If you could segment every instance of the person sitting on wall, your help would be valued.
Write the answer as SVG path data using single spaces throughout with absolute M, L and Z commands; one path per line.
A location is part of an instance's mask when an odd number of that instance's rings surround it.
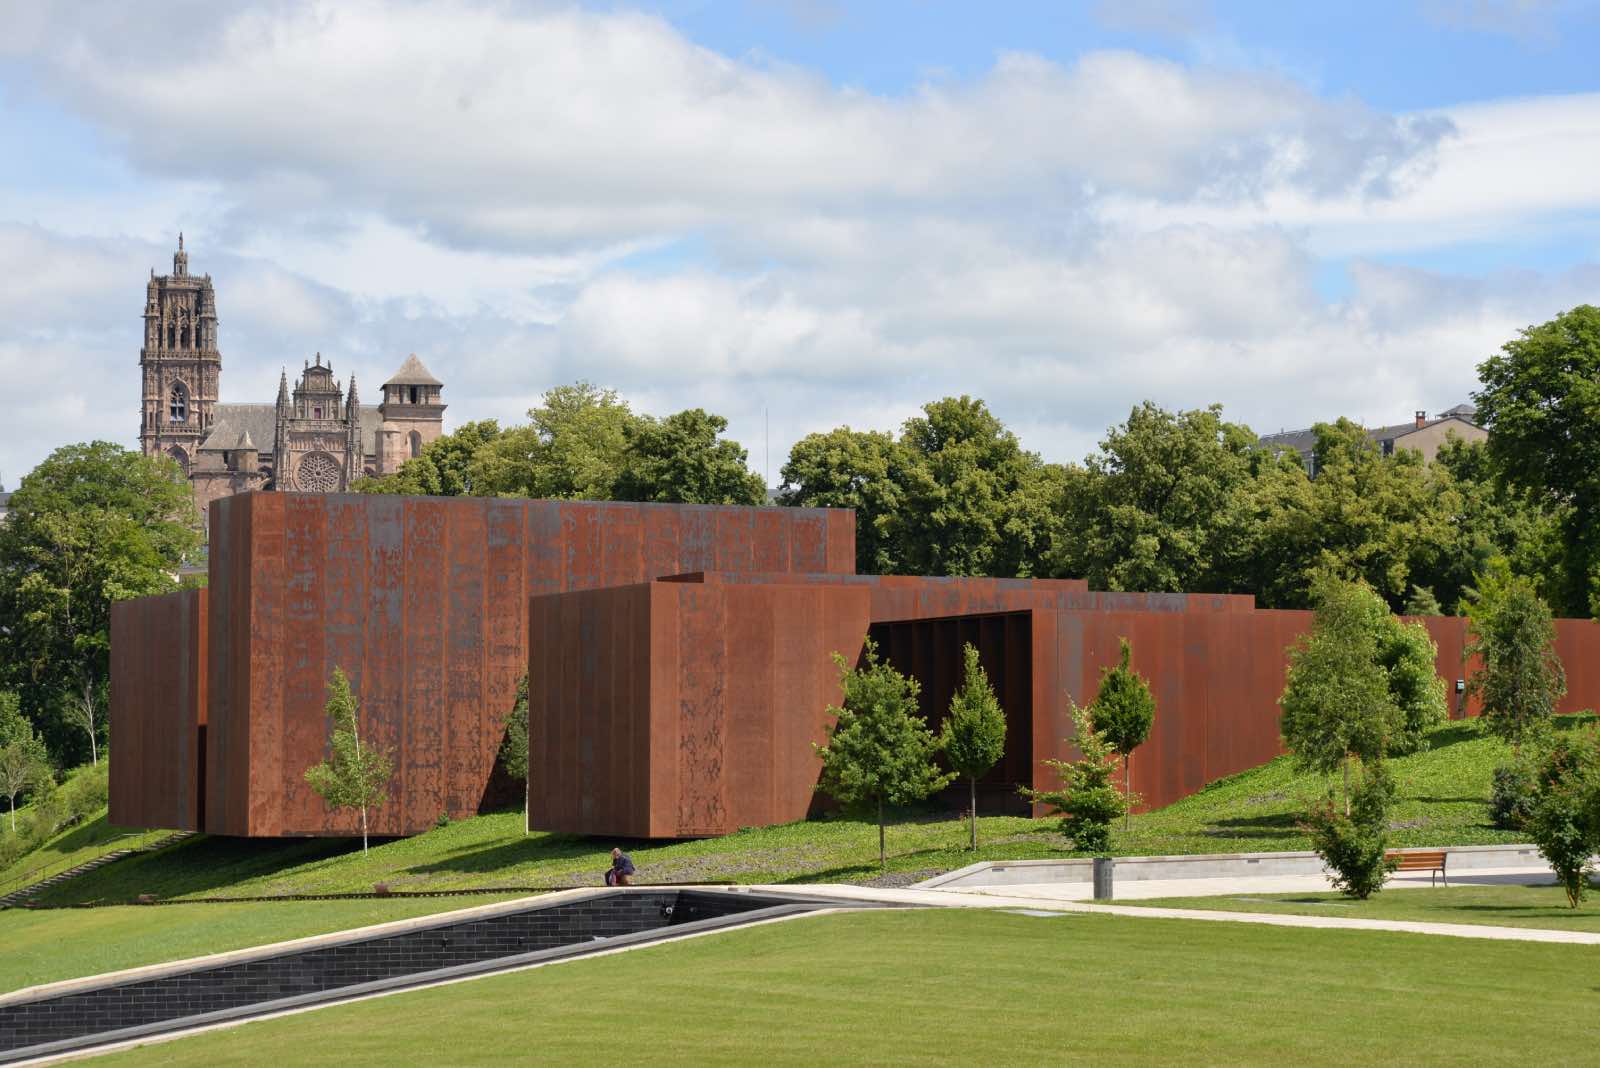
M 613 848 L 611 855 L 612 864 L 605 874 L 605 881 L 607 886 L 628 886 L 630 877 L 637 873 L 630 856 L 618 848 Z

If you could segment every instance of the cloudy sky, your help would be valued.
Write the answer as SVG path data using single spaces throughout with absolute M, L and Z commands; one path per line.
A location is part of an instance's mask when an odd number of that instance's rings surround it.
M 777 471 L 796 437 L 835 426 L 893 428 L 927 400 L 962 392 L 981 396 L 1046 459 L 1077 460 L 1141 399 L 1184 408 L 1215 402 L 1263 433 L 1344 414 L 1378 425 L 1465 400 L 1479 362 L 1520 327 L 1600 297 L 1600 1 L 1448 0 L 1321 5 L 1140 0 L 983 4 L 906 0 L 663 0 L 657 4 L 176 2 L 2 3 L 0 13 L 0 376 L 10 401 L 0 440 L 0 477 L 8 487 L 56 445 L 97 436 L 136 444 L 141 300 L 150 268 L 169 271 L 177 231 L 185 231 L 193 269 L 217 280 L 225 401 L 271 401 L 279 372 L 318 351 L 370 391 L 413 350 L 445 381 L 450 420 L 520 417 L 548 386 L 581 378 L 616 387 L 646 412 L 701 406 L 728 415 L 756 470 Z

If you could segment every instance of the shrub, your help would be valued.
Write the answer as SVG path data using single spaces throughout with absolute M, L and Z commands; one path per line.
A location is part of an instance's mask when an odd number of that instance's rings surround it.
M 1493 772 L 1492 792 L 1489 807 L 1492 824 L 1499 829 L 1518 830 L 1525 826 L 1531 814 L 1536 798 L 1536 782 L 1533 769 L 1525 762 L 1517 761 L 1496 767 Z
M 1049 760 L 1043 762 L 1058 771 L 1064 788 L 1054 791 L 1037 791 L 1023 787 L 1021 793 L 1028 801 L 1048 805 L 1052 812 L 1062 815 L 1061 829 L 1073 842 L 1075 850 L 1100 854 L 1108 852 L 1110 847 L 1110 826 L 1135 800 L 1116 789 L 1112 776 L 1114 752 L 1102 733 L 1093 730 L 1089 709 L 1077 707 L 1074 703 L 1071 708 L 1075 729 L 1074 744 L 1084 756 L 1076 762 Z
M 1313 805 L 1301 826 L 1311 836 L 1315 850 L 1330 870 L 1333 886 L 1347 895 L 1363 900 L 1381 889 L 1397 862 L 1386 859 L 1388 810 L 1394 794 L 1395 785 L 1380 762 L 1365 767 L 1360 781 L 1350 794 L 1351 813 L 1347 817 L 1331 795 Z
M 1566 893 L 1569 906 L 1576 908 L 1586 895 L 1591 856 L 1600 842 L 1600 822 L 1595 811 L 1595 799 L 1600 780 L 1600 742 L 1593 731 L 1576 740 L 1560 737 L 1553 739 L 1539 761 L 1535 799 L 1525 828 L 1557 876 Z

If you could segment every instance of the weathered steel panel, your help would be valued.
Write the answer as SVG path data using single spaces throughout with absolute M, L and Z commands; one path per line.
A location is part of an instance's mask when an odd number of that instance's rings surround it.
M 109 728 L 117 753 L 109 768 L 109 821 L 118 826 L 196 830 L 202 827 L 204 796 L 204 750 L 201 743 L 205 726 L 207 596 L 205 590 L 187 590 L 116 603 L 111 608 L 111 683 Z

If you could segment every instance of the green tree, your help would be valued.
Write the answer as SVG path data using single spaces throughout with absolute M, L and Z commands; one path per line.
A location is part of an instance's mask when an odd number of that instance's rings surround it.
M 1061 830 L 1073 841 L 1074 850 L 1099 854 L 1110 851 L 1110 825 L 1138 799 L 1119 791 L 1112 782 L 1114 751 L 1103 735 L 1094 729 L 1090 710 L 1076 705 L 1068 698 L 1075 731 L 1073 744 L 1082 755 L 1076 762 L 1048 759 L 1043 762 L 1058 773 L 1063 786 L 1055 791 L 1038 791 L 1024 786 L 1019 792 L 1031 803 L 1046 805 L 1051 813 L 1062 815 Z
M 1443 616 L 1444 612 L 1431 587 L 1414 585 L 1401 612 L 1409 616 Z
M 736 442 L 719 438 L 727 430 L 727 419 L 696 408 L 680 412 L 660 420 L 646 419 L 628 428 L 626 462 L 616 482 L 616 497 L 622 500 L 734 505 L 764 505 L 766 491 L 761 477 L 748 470 L 746 450 Z
M 1511 485 L 1549 501 L 1559 512 L 1559 581 L 1551 592 L 1559 611 L 1569 615 L 1596 615 L 1600 578 L 1600 527 L 1591 520 L 1600 510 L 1600 341 L 1600 308 L 1582 304 L 1540 325 L 1527 327 L 1478 367 L 1482 390 L 1474 395 L 1479 423 L 1489 431 L 1488 451 L 1500 476 Z
M 1431 589 L 1444 609 L 1462 613 L 1476 577 L 1496 557 L 1505 556 L 1516 573 L 1530 575 L 1543 593 L 1561 586 L 1561 506 L 1497 478 L 1486 444 L 1450 439 L 1440 448 L 1428 470 L 1429 514 L 1442 521 L 1428 528 L 1439 536 L 1416 541 L 1409 566 L 1413 583 Z
M 616 500 L 617 484 L 626 466 L 629 435 L 645 421 L 613 390 L 581 381 L 546 391 L 540 405 L 529 411 L 529 425 L 506 431 L 499 439 L 480 450 L 471 471 L 483 494 L 553 499 Z
M 980 663 L 978 650 L 969 643 L 964 645 L 962 685 L 953 696 L 941 736 L 941 746 L 951 767 L 969 780 L 971 808 L 971 850 L 978 848 L 977 830 L 976 781 L 1000 760 L 1004 753 L 1006 723 L 1003 711 Z
M 1591 728 L 1578 738 L 1553 737 L 1538 760 L 1535 796 L 1523 827 L 1554 871 L 1564 889 L 1570 906 L 1576 908 L 1586 896 L 1592 871 L 1591 858 L 1600 846 L 1600 741 Z
M 905 470 L 912 456 L 890 433 L 855 431 L 846 426 L 827 432 L 810 434 L 796 443 L 782 469 L 778 503 L 789 506 L 855 509 L 856 517 L 856 565 L 858 573 L 874 575 L 894 574 L 903 572 L 890 519 L 904 507 Z
M 880 868 L 886 868 L 884 806 L 919 802 L 949 784 L 956 776 L 942 772 L 934 761 L 940 744 L 918 713 L 919 684 L 878 658 L 874 642 L 866 640 L 861 667 L 852 669 L 842 654 L 832 655 L 840 674 L 843 697 L 842 707 L 828 707 L 828 714 L 836 719 L 828 728 L 826 746 L 812 746 L 822 761 L 822 777 L 818 788 L 858 813 L 875 813 L 879 832 Z
M 98 713 L 109 677 L 109 606 L 117 600 L 176 589 L 178 569 L 200 544 L 198 516 L 189 486 L 170 458 L 142 456 L 105 441 L 60 447 L 23 479 L 10 501 L 10 514 L 0 526 L 0 675 L 0 683 L 18 692 L 24 712 L 41 732 L 54 757 L 64 766 L 97 759 L 105 721 Z M 72 713 L 86 714 L 88 730 L 74 728 Z
M 1387 457 L 1360 426 L 1344 418 L 1332 424 L 1317 424 L 1314 452 L 1315 479 L 1283 463 L 1265 468 L 1250 509 L 1256 520 L 1235 544 L 1254 561 L 1245 566 L 1255 583 L 1252 587 L 1265 607 L 1304 608 L 1312 604 L 1317 577 L 1326 573 L 1367 583 L 1394 609 L 1401 608 L 1412 583 L 1411 566 L 1419 545 L 1437 544 L 1445 535 L 1445 520 L 1432 512 L 1427 468 L 1417 451 L 1405 449 Z
M 1383 759 L 1390 738 L 1401 731 L 1404 717 L 1390 690 L 1388 676 L 1379 660 L 1379 633 L 1373 625 L 1374 610 L 1387 613 L 1374 591 L 1361 584 L 1325 579 L 1320 581 L 1312 630 L 1290 652 L 1286 687 L 1280 699 L 1282 738 L 1302 766 L 1328 775 L 1342 768 L 1345 815 L 1350 814 L 1350 761 L 1353 756 L 1371 764 Z
M 16 833 L 16 797 L 51 774 L 46 748 L 21 713 L 18 696 L 8 691 L 0 691 L 0 792 L 7 796 L 12 832 Z
M 528 814 L 529 738 L 528 725 L 529 703 L 528 675 L 519 677 L 512 710 L 507 720 L 504 736 L 499 751 L 499 758 L 506 772 L 512 779 L 523 783 L 523 808 L 526 834 Z
M 481 494 L 474 480 L 473 462 L 480 450 L 499 440 L 502 434 L 497 421 L 491 419 L 467 423 L 425 445 L 418 456 L 404 461 L 396 472 L 385 476 L 360 479 L 352 486 L 355 491 L 364 493 L 439 496 L 465 496 Z
M 1347 895 L 1363 900 L 1379 890 L 1398 863 L 1387 857 L 1388 812 L 1394 795 L 1394 784 L 1381 760 L 1362 763 L 1362 772 L 1343 813 L 1330 797 L 1312 806 L 1301 826 L 1310 835 L 1315 850 L 1329 868 L 1332 885 Z
M 1506 561 L 1497 558 L 1480 577 L 1468 608 L 1468 643 L 1464 652 L 1470 666 L 1466 692 L 1482 700 L 1482 722 L 1519 752 L 1524 741 L 1541 733 L 1554 714 L 1557 703 L 1566 692 L 1565 670 L 1554 648 L 1556 632 L 1551 612 L 1528 579 L 1512 574 Z
M 1060 529 L 1059 498 L 1066 476 L 1060 466 L 1043 463 L 1036 454 L 1023 450 L 1015 435 L 978 399 L 962 396 L 924 404 L 923 415 L 906 421 L 900 442 L 910 454 L 902 477 L 903 503 L 884 523 L 897 548 L 896 556 L 905 573 L 931 575 L 1030 576 L 1045 571 Z
M 1171 413 L 1148 401 L 1133 409 L 1126 423 L 1110 428 L 1097 453 L 1087 458 L 1086 473 L 1067 503 L 1073 537 L 1063 541 L 1056 572 L 1088 579 L 1093 589 L 1155 591 L 1216 591 L 1228 588 L 1228 575 L 1223 571 L 1235 536 L 1230 523 L 1237 507 L 1236 496 L 1249 485 L 1258 459 L 1253 450 L 1255 435 L 1246 427 L 1224 421 L 1221 406 Z
M 1133 751 L 1148 739 L 1156 711 L 1156 702 L 1146 679 L 1131 669 L 1131 645 L 1125 637 L 1120 642 L 1120 659 L 1115 667 L 1102 670 L 1099 691 L 1090 709 L 1094 727 L 1121 758 L 1124 768 L 1124 795 L 1131 796 L 1131 763 Z M 1131 828 L 1131 804 L 1124 814 L 1126 830 Z
M 383 804 L 387 797 L 387 787 L 393 772 L 393 763 L 389 752 L 371 745 L 363 746 L 360 734 L 357 703 L 347 678 L 340 668 L 335 667 L 328 689 L 328 698 L 325 709 L 332 722 L 329 757 L 306 770 L 304 779 L 331 809 L 351 808 L 359 811 L 364 854 L 368 847 L 368 810 Z

